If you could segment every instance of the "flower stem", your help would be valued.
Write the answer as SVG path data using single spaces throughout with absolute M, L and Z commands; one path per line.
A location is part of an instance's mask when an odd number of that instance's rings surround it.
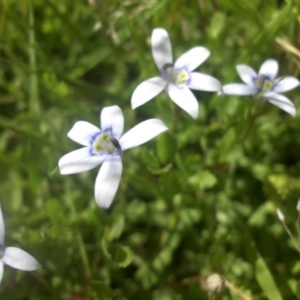
M 227 288 L 228 288 L 234 293 L 238 295 L 241 299 L 246 300 L 252 300 L 252 298 L 251 298 L 247 295 L 241 290 L 235 286 L 230 282 L 227 280 L 225 280 L 225 284 Z
M 245 115 L 246 120 L 247 124 L 246 130 L 245 133 L 243 137 L 243 141 L 247 140 L 246 139 L 251 133 L 252 132 L 256 117 L 257 117 L 257 114 L 254 114 L 254 116 L 252 116 L 251 111 L 252 111 L 253 103 L 253 101 L 249 106 Z
M 177 125 L 179 121 L 181 113 L 181 110 L 177 108 L 179 107 L 176 105 L 175 105 L 173 101 L 169 101 L 170 105 L 170 108 L 172 112 L 173 116 L 173 120 L 171 129 L 174 134 L 175 134 L 176 128 L 177 130 Z
M 292 240 L 294 244 L 295 247 L 300 254 L 300 248 L 296 240 L 289 229 L 284 220 L 283 222 L 282 222 L 285 229 L 288 234 Z
M 76 232 L 77 239 L 79 251 L 86 274 L 87 279 L 89 279 L 92 277 L 92 273 L 90 267 L 86 250 L 81 233 L 80 232 Z M 76 209 L 72 200 L 72 197 L 70 185 L 68 182 L 67 184 L 66 191 L 67 189 L 66 196 L 66 200 L 71 212 L 72 216 L 73 219 L 77 221 L 78 217 Z
M 296 222 L 296 226 L 298 237 L 298 241 L 300 244 L 300 211 L 298 214 L 298 218 Z

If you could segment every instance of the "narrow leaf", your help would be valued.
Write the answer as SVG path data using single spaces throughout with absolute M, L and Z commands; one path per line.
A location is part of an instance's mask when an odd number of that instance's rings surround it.
M 262 257 L 258 256 L 255 262 L 255 275 L 258 282 L 260 286 L 264 292 L 266 297 L 270 300 L 283 300 L 283 299 L 279 291 L 272 275 L 266 263 Z

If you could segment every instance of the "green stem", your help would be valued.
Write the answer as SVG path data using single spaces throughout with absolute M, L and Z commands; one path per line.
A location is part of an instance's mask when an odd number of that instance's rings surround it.
M 34 0 L 29 0 L 29 56 L 30 70 L 31 68 L 30 75 L 30 104 L 29 102 L 30 111 L 33 116 L 39 113 L 40 112 L 39 99 L 39 95 L 38 80 L 36 62 L 35 40 L 34 19 L 33 6 L 32 1 Z
M 225 186 L 225 190 L 228 195 L 232 195 L 232 191 L 234 190 L 234 185 L 235 179 L 234 175 L 237 167 L 236 161 L 235 161 L 231 163 L 230 163 L 229 167 L 227 180 Z
M 92 273 L 91 271 L 89 262 L 86 250 L 81 233 L 79 232 L 76 233 L 77 236 L 78 246 L 84 268 L 86 272 L 87 279 L 89 279 L 92 277 Z M 66 200 L 71 212 L 72 216 L 73 219 L 77 221 L 78 217 L 76 209 L 73 202 L 70 187 L 71 186 L 67 183 L 66 191 L 67 190 L 66 196 Z
M 243 141 L 247 140 L 246 139 L 252 131 L 255 120 L 257 116 L 255 113 L 253 117 L 251 113 L 254 102 L 252 102 L 249 106 L 249 107 L 246 113 L 246 119 L 247 125 L 246 130 L 243 136 Z
M 298 237 L 298 241 L 300 244 L 300 213 L 298 213 L 298 218 L 296 222 L 296 226 Z
M 175 103 L 169 99 L 168 99 L 170 104 L 170 108 L 172 112 L 173 117 L 172 128 L 171 126 L 171 131 L 175 134 L 177 128 L 177 124 L 179 121 L 181 113 L 181 109 L 179 109 L 177 105 L 173 104 Z
M 300 254 L 300 248 L 297 242 L 289 229 L 285 222 L 284 221 L 282 222 L 285 229 L 288 234 L 292 240 L 294 244 L 295 247 Z
M 265 102 L 266 101 L 262 99 L 264 102 L 259 105 L 258 104 L 254 102 L 258 99 L 256 98 L 255 98 L 250 105 L 248 110 L 245 116 L 246 118 L 246 122 L 247 126 L 245 131 L 244 134 L 241 135 L 242 140 L 241 142 L 244 150 L 246 154 L 246 142 L 249 136 L 250 137 L 252 136 L 255 126 L 255 122 L 260 113 L 261 112 Z M 252 112 L 252 109 L 255 105 L 255 109 L 253 114 Z
M 188 172 L 186 168 L 179 152 L 178 150 L 175 156 L 175 161 L 177 166 L 181 173 L 183 178 L 187 178 L 188 176 Z

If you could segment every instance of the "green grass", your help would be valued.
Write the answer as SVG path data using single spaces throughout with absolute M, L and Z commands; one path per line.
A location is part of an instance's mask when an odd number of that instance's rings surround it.
M 193 47 L 201 45 L 209 49 L 212 55 L 196 70 L 216 76 L 223 84 L 240 81 L 235 68 L 236 64 L 247 64 L 257 70 L 265 59 L 274 58 L 280 63 L 279 75 L 299 76 L 299 35 L 300 1 L 248 1 L 244 0 L 196 1 L 168 0 L 138 1 L 2 0 L 0 6 L 0 199 L 5 220 L 7 245 L 19 247 L 32 254 L 44 267 L 39 271 L 27 273 L 6 267 L 0 289 L 0 299 L 104 299 L 153 299 L 158 300 L 207 299 L 206 276 L 216 272 L 226 279 L 227 285 L 222 299 L 285 300 L 300 299 L 300 272 L 299 255 L 276 215 L 277 206 L 283 211 L 290 230 L 297 236 L 295 225 L 298 216 L 296 207 L 300 191 L 300 118 L 290 116 L 269 103 L 257 105 L 252 97 L 218 96 L 214 93 L 195 92 L 200 104 L 199 118 L 194 120 L 176 106 L 164 93 L 132 112 L 129 100 L 135 87 L 143 80 L 159 75 L 151 54 L 150 39 L 153 28 L 164 27 L 170 34 L 174 58 Z M 76 121 L 85 120 L 99 126 L 99 114 L 102 107 L 118 104 L 124 111 L 126 131 L 144 119 L 161 118 L 170 128 L 169 132 L 140 147 L 124 153 L 123 158 L 124 169 L 120 186 L 112 206 L 107 211 L 97 207 L 94 198 L 94 183 L 99 168 L 81 174 L 61 176 L 57 164 L 62 155 L 81 147 L 67 138 L 67 133 Z M 298 108 L 300 104 L 299 88 L 286 94 Z

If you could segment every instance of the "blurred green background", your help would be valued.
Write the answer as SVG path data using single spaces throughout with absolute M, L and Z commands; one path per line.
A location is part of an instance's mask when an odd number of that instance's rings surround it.
M 291 300 L 300 298 L 300 256 L 276 215 L 276 207 L 281 208 L 291 231 L 296 237 L 297 203 L 300 193 L 300 116 L 294 118 L 267 102 L 263 104 L 249 97 L 218 96 L 214 93 L 194 92 L 200 103 L 199 118 L 194 120 L 162 94 L 134 111 L 130 108 L 130 98 L 135 87 L 143 80 L 158 75 L 151 53 L 150 38 L 153 28 L 162 27 L 169 32 L 175 58 L 192 47 L 202 45 L 211 50 L 211 57 L 196 70 L 215 76 L 223 83 L 240 82 L 235 68 L 236 64 L 247 64 L 258 70 L 265 59 L 274 58 L 280 63 L 279 75 L 299 76 L 300 58 L 300 1 L 222 0 L 218 1 L 150 0 L 135 1 L 129 0 L 63 0 L 0 0 L 0 199 L 6 226 L 6 245 L 22 248 L 34 256 L 43 266 L 41 270 L 27 273 L 6 267 L 0 289 L 0 299 L 73 299 L 77 300 L 94 299 L 151 299 L 160 300 L 207 299 L 206 277 L 216 271 L 228 281 L 223 299 Z M 99 126 L 99 114 L 103 107 L 116 104 L 122 108 L 125 116 L 125 131 L 145 119 L 160 118 L 170 127 L 170 131 L 142 146 L 123 153 L 124 170 L 120 186 L 112 206 L 107 210 L 100 209 L 94 201 L 94 183 L 99 168 L 80 174 L 61 176 L 56 164 L 64 154 L 81 147 L 67 138 L 67 133 L 76 121 L 85 120 Z M 300 109 L 299 88 L 286 94 Z

